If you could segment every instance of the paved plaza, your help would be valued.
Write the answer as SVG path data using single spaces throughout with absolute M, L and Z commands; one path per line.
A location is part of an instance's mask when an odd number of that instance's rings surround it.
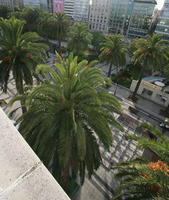
M 107 200 L 112 199 L 114 192 L 114 190 L 118 184 L 114 177 L 114 173 L 117 171 L 111 169 L 111 166 L 123 161 L 131 160 L 133 158 L 137 156 L 141 156 L 143 152 L 142 150 L 138 150 L 136 147 L 136 142 L 131 140 L 127 141 L 125 138 L 126 135 L 131 134 L 136 134 L 136 129 L 129 128 L 122 122 L 124 129 L 125 127 L 125 132 L 121 132 L 116 129 L 112 128 L 112 133 L 114 137 L 113 143 L 108 151 L 104 149 L 103 145 L 100 144 L 100 149 L 103 161 L 103 163 L 90 179 L 86 178 L 84 185 L 82 186 L 74 197 L 73 199 L 76 200 Z M 119 116 L 116 117 L 119 118 Z

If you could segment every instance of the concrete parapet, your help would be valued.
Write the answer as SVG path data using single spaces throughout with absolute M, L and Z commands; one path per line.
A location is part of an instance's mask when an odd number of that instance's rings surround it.
M 16 129 L 10 120 L 2 110 L 0 107 L 0 199 L 3 200 L 69 200 L 69 198 L 47 169 L 29 146 L 21 135 Z

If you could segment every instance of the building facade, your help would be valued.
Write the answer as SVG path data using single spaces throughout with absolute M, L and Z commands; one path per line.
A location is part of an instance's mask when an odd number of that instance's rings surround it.
M 10 7 L 12 9 L 14 9 L 15 6 L 19 6 L 21 8 L 23 8 L 24 3 L 23 5 L 23 0 L 0 0 L 0 5 L 6 5 Z
M 164 36 L 165 39 L 169 39 L 169 0 L 165 0 L 161 13 L 159 18 L 155 32 Z
M 40 0 L 24 0 L 24 7 L 29 6 L 34 6 L 32 7 L 36 6 L 34 7 L 40 7 Z
M 144 37 L 148 32 L 151 26 L 153 13 L 156 2 L 155 0 L 103 0 L 93 0 L 91 6 L 89 6 L 88 13 L 89 17 L 88 18 L 88 22 L 89 28 L 93 31 L 99 31 L 105 33 L 112 34 L 121 34 L 126 35 L 130 37 Z
M 6 5 L 11 7 L 12 3 L 11 0 L 0 0 L 0 5 Z
M 134 1 L 132 0 L 120 0 L 122 1 L 116 0 L 112 0 L 111 10 L 110 12 L 109 25 L 108 23 L 109 29 L 109 33 L 116 33 L 125 34 L 126 30 L 126 26 L 130 16 L 128 16 L 131 11 L 130 11 L 133 5 L 133 4 L 130 3 Z
M 64 11 L 66 15 L 73 19 L 74 13 L 74 8 L 75 0 L 64 0 Z
M 75 0 L 74 5 L 74 12 L 73 17 L 74 21 L 86 23 L 88 23 L 89 12 L 89 8 L 90 4 L 89 6 L 90 1 L 88 0 Z
M 127 33 L 126 33 L 128 37 L 143 37 L 148 34 L 152 21 L 153 12 L 156 4 L 156 1 L 154 0 L 134 0 L 134 3 L 132 11 L 130 17 L 129 26 L 128 24 L 128 29 Z
M 64 12 L 64 0 L 53 0 L 53 12 L 62 13 Z
M 48 1 L 46 0 L 40 0 L 40 6 L 43 10 L 48 11 L 49 11 L 48 6 Z
M 88 14 L 89 16 L 88 25 L 90 29 L 90 30 L 94 31 L 98 31 L 106 34 L 108 33 L 108 29 L 109 19 L 111 8 L 111 4 L 112 0 L 93 0 L 91 5 L 89 5 L 89 10 Z

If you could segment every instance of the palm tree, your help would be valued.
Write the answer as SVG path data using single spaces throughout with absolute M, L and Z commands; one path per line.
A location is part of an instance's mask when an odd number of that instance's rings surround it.
M 0 5 L 0 19 L 1 17 L 5 19 L 6 19 L 10 17 L 12 10 L 6 5 Z
M 142 69 L 141 69 L 138 81 L 132 96 L 133 100 L 134 99 L 136 95 L 140 85 L 146 68 L 159 69 L 162 67 L 165 61 L 168 56 L 169 52 L 169 48 L 167 44 L 169 44 L 169 42 L 164 40 L 162 36 L 157 34 L 153 34 L 152 36 L 148 35 L 147 34 L 147 38 L 143 39 L 143 38 L 136 40 L 135 41 L 135 45 L 136 49 L 133 56 L 133 61 L 135 64 L 138 63 L 142 65 Z
M 46 45 L 39 43 L 35 42 L 41 40 L 37 33 L 30 33 L 30 32 L 23 34 L 22 33 L 24 22 L 14 18 L 8 20 L 0 19 L 0 46 L 1 44 L 0 53 L 0 82 L 4 92 L 7 92 L 7 86 L 11 71 L 13 76 L 15 80 L 16 88 L 19 94 L 24 94 L 23 81 L 27 84 L 33 84 L 32 74 L 36 65 L 40 63 L 43 63 L 46 57 L 45 50 L 49 49 Z
M 26 97 L 26 103 L 28 110 L 20 119 L 20 125 L 19 130 L 43 162 L 50 170 L 54 176 L 64 188 L 72 177 L 80 175 L 82 184 L 84 182 L 86 167 L 90 177 L 94 170 L 98 168 L 101 163 L 101 157 L 99 149 L 99 140 L 108 149 L 112 141 L 112 135 L 111 126 L 117 127 L 118 129 L 122 130 L 122 128 L 112 115 L 114 113 L 120 113 L 121 109 L 121 105 L 116 98 L 109 94 L 98 90 L 104 83 L 101 70 L 97 68 L 93 67 L 94 62 L 89 64 L 88 61 L 84 60 L 78 64 L 78 59 L 71 54 L 64 62 L 58 53 L 57 56 L 58 62 L 56 66 L 57 73 L 49 67 L 44 65 L 39 65 L 37 69 L 37 73 L 42 72 L 44 79 L 44 84 L 37 87 Z M 44 75 L 48 72 L 50 75 L 51 81 L 47 80 Z M 11 103 L 12 103 L 19 98 L 17 96 Z
M 68 42 L 68 47 L 70 50 L 71 52 L 72 50 L 75 55 L 80 55 L 84 54 L 84 51 L 88 50 L 88 45 L 91 44 L 92 39 L 92 35 L 89 30 L 87 26 L 84 24 L 76 23 L 75 26 L 70 34 L 70 38 Z
M 99 55 L 100 54 L 101 44 L 104 42 L 105 38 L 104 34 L 101 33 L 97 31 L 93 31 L 95 32 L 92 32 L 92 36 L 93 36 L 91 44 L 92 45 L 96 55 Z
M 37 32 L 37 25 L 39 18 L 43 16 L 43 10 L 38 7 L 34 7 L 28 6 L 29 7 L 25 7 L 22 11 L 22 16 L 21 14 L 22 20 L 25 20 L 26 22 L 26 24 L 24 26 L 24 32 Z
M 127 48 L 125 46 L 125 42 L 126 41 L 122 40 L 122 36 L 118 34 L 114 34 L 116 35 L 107 36 L 105 37 L 105 41 L 102 45 L 101 52 L 99 57 L 101 61 L 105 61 L 110 64 L 109 68 L 108 77 L 110 77 L 113 64 L 115 67 L 124 66 L 126 64 L 127 50 Z
M 37 22 L 37 26 L 38 34 L 41 36 L 46 38 L 47 42 L 48 42 L 49 37 L 51 34 L 51 30 L 53 29 L 53 25 L 51 28 L 51 23 L 50 23 L 52 16 L 53 18 L 52 14 L 45 11 L 43 11 L 43 14 L 38 18 Z
M 61 41 L 63 41 L 66 37 L 68 34 L 71 23 L 71 22 L 67 16 L 66 17 L 65 13 L 54 13 L 56 14 L 55 17 L 54 27 L 55 29 L 55 36 L 54 36 L 57 41 L 58 39 L 59 47 L 59 51 L 61 54 Z
M 137 158 L 133 160 L 121 163 L 111 168 L 115 169 L 119 169 L 114 178 L 121 180 L 121 184 L 116 188 L 116 194 L 113 200 L 122 198 L 125 200 L 129 199 L 132 200 L 138 200 L 161 199 L 169 199 L 169 142 L 168 137 L 164 136 L 159 130 L 152 126 L 144 123 L 139 127 L 143 128 L 144 132 L 147 134 L 151 133 L 155 136 L 156 140 L 152 139 L 145 138 L 133 135 L 126 138 L 129 139 L 134 140 L 138 142 L 138 147 L 142 149 L 149 149 L 160 159 L 156 162 L 151 162 L 143 158 Z

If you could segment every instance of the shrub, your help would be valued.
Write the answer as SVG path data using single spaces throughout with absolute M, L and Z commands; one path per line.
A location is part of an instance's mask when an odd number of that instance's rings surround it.
M 112 82 L 113 81 L 109 78 L 108 77 L 104 78 L 104 83 L 105 81 L 104 87 L 107 88 L 111 86 Z

